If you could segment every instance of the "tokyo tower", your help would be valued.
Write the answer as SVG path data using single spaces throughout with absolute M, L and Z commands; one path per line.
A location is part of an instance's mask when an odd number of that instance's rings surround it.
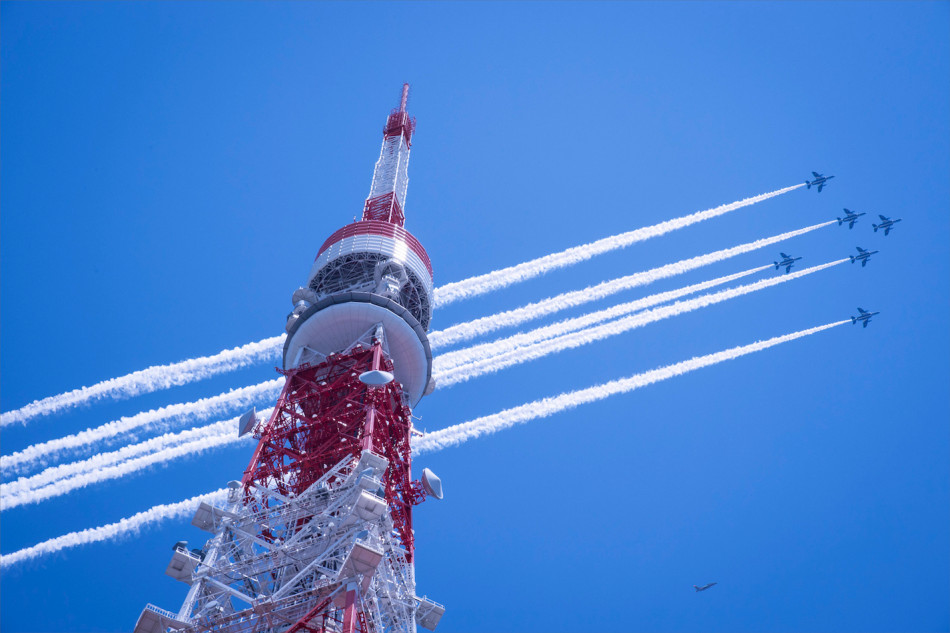
M 227 504 L 221 508 L 201 502 L 191 523 L 213 535 L 202 548 L 189 549 L 186 542 L 177 543 L 166 573 L 191 586 L 178 613 L 147 605 L 136 624 L 135 633 L 199 632 L 369 632 L 434 630 L 445 608 L 415 593 L 413 507 L 429 496 L 442 498 L 441 481 L 427 469 L 414 481 L 411 472 L 411 408 L 432 390 L 432 357 L 426 333 L 431 319 L 433 275 L 430 259 L 419 241 L 404 229 L 409 155 L 416 120 L 406 112 L 409 84 L 404 84 L 399 106 L 386 119 L 382 147 L 361 219 L 334 232 L 319 249 L 305 286 L 294 291 L 282 361 L 285 386 L 269 419 L 258 420 L 253 410 L 241 418 L 239 434 L 253 433 L 259 442 L 240 481 L 231 481 Z

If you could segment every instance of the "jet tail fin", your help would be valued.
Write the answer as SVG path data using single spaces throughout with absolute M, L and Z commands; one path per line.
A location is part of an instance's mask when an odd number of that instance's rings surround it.
M 878 228 L 878 225 L 872 223 L 873 231 L 876 232 L 877 232 Z

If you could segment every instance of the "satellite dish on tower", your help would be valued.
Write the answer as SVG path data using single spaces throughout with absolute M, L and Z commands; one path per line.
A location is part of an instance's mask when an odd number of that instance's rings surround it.
M 393 374 L 389 372 L 380 370 L 372 370 L 363 373 L 359 376 L 359 380 L 365 384 L 370 386 L 374 386 L 378 387 L 383 386 L 391 382 L 394 378 Z
M 316 293 L 311 288 L 299 287 L 292 295 L 292 303 L 296 306 L 301 301 L 305 301 L 311 304 L 316 303 L 317 299 Z
M 239 421 L 239 437 L 242 437 L 253 429 L 257 422 L 256 414 L 256 410 L 253 406 L 249 411 L 242 415 Z
M 440 478 L 428 468 L 424 468 L 422 474 L 421 479 L 422 485 L 427 494 L 439 500 L 443 499 L 443 493 L 442 484 Z

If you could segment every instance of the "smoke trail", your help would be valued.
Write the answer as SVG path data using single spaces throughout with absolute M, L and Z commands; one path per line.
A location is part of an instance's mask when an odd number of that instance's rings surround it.
M 0 427 L 16 423 L 24 424 L 34 418 L 48 415 L 85 403 L 105 398 L 123 399 L 203 379 L 256 363 L 276 356 L 287 335 L 282 334 L 210 356 L 187 360 L 167 365 L 154 366 L 89 386 L 41 399 L 14 410 L 0 414 Z M 476 296 L 564 267 L 589 259 L 597 255 L 626 246 L 787 193 L 804 185 L 799 184 L 645 227 L 545 256 L 510 267 L 445 285 L 435 289 L 433 302 L 435 307 Z
M 587 344 L 637 328 L 647 324 L 695 310 L 793 280 L 850 261 L 846 258 L 796 272 L 709 294 L 646 311 L 600 325 L 485 358 L 456 368 L 436 377 L 437 387 L 444 388 L 486 374 L 542 357 L 546 355 Z
M 160 505 L 113 523 L 66 534 L 14 552 L 0 557 L 0 568 L 7 568 L 12 565 L 34 559 L 69 548 L 77 547 L 82 545 L 116 539 L 129 534 L 137 534 L 143 527 L 167 520 L 184 518 L 194 513 L 197 505 L 203 501 L 218 505 L 227 498 L 228 488 L 193 497 L 177 503 Z
M 585 328 L 644 309 L 743 278 L 771 268 L 767 265 L 677 289 L 659 293 L 574 318 L 568 319 L 523 333 L 443 354 L 435 358 L 433 364 L 433 375 L 443 375 L 457 367 L 478 361 Z
M 76 453 L 80 448 L 107 440 L 132 430 L 159 427 L 167 428 L 171 422 L 184 420 L 193 421 L 203 420 L 276 397 L 285 382 L 282 377 L 188 403 L 175 404 L 126 417 L 74 434 L 32 445 L 8 456 L 0 456 L 0 468 L 4 475 L 16 474 L 37 467 L 42 467 L 63 453 Z
M 169 433 L 110 452 L 97 454 L 87 459 L 52 467 L 30 477 L 22 477 L 12 482 L 0 484 L 0 504 L 4 509 L 62 494 L 59 490 L 67 488 L 75 482 L 82 480 L 81 476 L 90 473 L 97 477 L 111 478 L 108 468 L 140 456 L 173 449 L 184 444 L 192 445 L 198 442 L 210 442 L 212 447 L 219 437 L 236 436 L 238 417 L 202 427 L 198 427 L 175 433 Z
M 548 417 L 556 413 L 633 390 L 705 367 L 746 355 L 838 326 L 850 321 L 840 321 L 699 357 L 639 374 L 626 378 L 536 401 L 430 433 L 413 441 L 413 448 L 417 455 L 434 452 L 535 419 Z M 118 538 L 125 535 L 138 532 L 142 527 L 168 519 L 187 517 L 201 500 L 219 504 L 225 497 L 228 489 L 222 489 L 176 503 L 157 506 L 112 524 L 70 533 L 0 557 L 0 567 L 6 567 L 73 547 Z
M 434 306 L 439 307 L 464 299 L 470 298 L 539 276 L 553 270 L 575 264 L 601 254 L 661 235 L 775 197 L 802 187 L 803 183 L 774 191 L 652 225 L 551 254 L 523 263 L 442 286 L 435 290 Z
M 153 465 L 169 461 L 178 457 L 196 455 L 214 448 L 252 439 L 250 435 L 240 438 L 237 434 L 237 418 L 193 429 L 153 439 L 115 452 L 142 456 L 116 462 L 116 454 L 104 455 L 103 464 L 95 465 L 95 470 L 89 470 L 89 464 L 83 464 L 82 472 L 44 485 L 6 496 L 0 494 L 0 509 L 7 510 L 24 504 L 35 503 L 65 494 L 80 488 L 125 476 Z M 270 416 L 270 410 L 260 412 L 262 416 Z
M 283 344 L 286 335 L 282 334 L 209 356 L 186 360 L 166 365 L 154 366 L 92 385 L 42 399 L 0 415 L 0 427 L 16 423 L 24 424 L 35 417 L 47 415 L 88 402 L 105 398 L 123 399 L 185 384 L 251 365 L 276 356 Z
M 0 414 L 0 427 L 16 423 L 24 424 L 33 418 L 49 415 L 75 406 L 104 398 L 124 399 L 191 382 L 250 365 L 276 356 L 287 335 L 282 334 L 210 356 L 187 360 L 167 365 L 154 366 L 89 386 L 41 399 L 14 410 Z M 436 307 L 479 295 L 538 276 L 555 269 L 575 264 L 601 254 L 679 229 L 790 192 L 805 185 L 799 184 L 645 227 L 545 256 L 513 266 L 445 285 L 435 289 L 433 302 Z
M 762 350 L 851 322 L 847 319 L 836 322 L 694 358 L 618 380 L 532 402 L 430 433 L 414 440 L 413 448 L 417 455 L 437 451 L 535 419 L 548 417 L 556 413 L 607 398 L 613 395 L 625 393 L 696 370 Z
M 685 273 L 695 269 L 768 246 L 834 224 L 833 220 L 793 231 L 724 249 L 598 284 L 584 289 L 565 293 L 514 309 L 453 326 L 429 334 L 430 345 L 433 350 L 495 331 L 504 327 L 512 326 L 562 310 L 606 297 L 615 293 L 651 283 L 658 280 Z
M 234 431 L 236 419 L 156 438 L 77 465 L 69 464 L 49 470 L 71 473 L 66 479 L 48 482 L 49 478 L 42 479 L 45 485 L 14 488 L 16 482 L 0 487 L 0 491 L 13 490 L 14 492 L 0 495 L 0 508 L 7 509 L 27 503 L 33 503 L 64 494 L 78 488 L 120 477 L 155 464 L 239 441 Z M 713 293 L 635 314 L 600 325 L 489 356 L 438 375 L 436 380 L 440 387 L 445 387 L 566 349 L 576 347 L 622 333 L 649 323 L 681 314 L 780 284 L 847 262 L 846 258 L 796 272 Z M 500 350 L 509 345 L 507 339 L 498 343 Z M 157 451 L 140 457 L 125 459 L 148 451 Z

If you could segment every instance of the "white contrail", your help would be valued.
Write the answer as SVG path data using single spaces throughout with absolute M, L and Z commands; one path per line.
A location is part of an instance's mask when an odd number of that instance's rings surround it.
M 69 533 L 14 552 L 0 557 L 0 568 L 6 568 L 12 565 L 82 545 L 116 539 L 126 535 L 137 534 L 143 527 L 167 520 L 184 518 L 194 513 L 198 504 L 203 501 L 220 505 L 227 497 L 229 489 L 225 488 L 193 497 L 177 503 L 159 505 L 114 523 Z
M 286 335 L 282 334 L 209 356 L 186 360 L 166 365 L 154 366 L 92 385 L 35 401 L 18 409 L 0 414 L 0 427 L 16 423 L 24 424 L 35 417 L 47 415 L 88 402 L 105 398 L 122 399 L 185 384 L 244 367 L 275 357 L 283 344 Z
M 545 417 L 617 394 L 627 392 L 705 367 L 759 351 L 847 323 L 849 319 L 699 357 L 618 380 L 536 401 L 430 433 L 413 441 L 413 449 L 418 454 L 435 452 L 483 435 L 491 434 L 514 425 Z M 159 505 L 112 524 L 70 533 L 0 557 L 0 567 L 6 567 L 76 546 L 109 540 L 137 532 L 144 526 L 165 520 L 185 517 L 193 513 L 196 505 L 202 501 L 219 503 L 227 496 L 227 489 L 222 489 L 172 504 Z
M 413 441 L 413 450 L 417 455 L 436 451 L 460 444 L 470 439 L 493 433 L 535 419 L 547 417 L 559 412 L 604 399 L 610 396 L 627 392 L 702 368 L 749 354 L 851 322 L 847 319 L 836 322 L 694 358 L 618 380 L 528 403 L 490 415 L 427 434 Z
M 504 327 L 514 326 L 553 313 L 606 297 L 618 292 L 634 288 L 677 275 L 742 254 L 750 252 L 834 224 L 833 220 L 804 228 L 691 258 L 605 282 L 580 290 L 568 292 L 514 309 L 452 326 L 429 334 L 430 345 L 433 350 L 495 331 Z
M 205 442 L 209 447 L 216 446 L 219 437 L 236 435 L 238 417 L 174 433 L 169 433 L 113 451 L 97 454 L 87 459 L 63 464 L 49 468 L 33 476 L 20 478 L 11 482 L 0 484 L 0 505 L 5 509 L 59 495 L 66 491 L 113 477 L 111 467 L 125 463 L 141 456 L 167 451 L 175 455 L 184 454 L 177 448 L 186 444 L 192 446 Z M 142 469 L 153 462 L 136 462 Z M 90 479 L 82 476 L 92 473 Z M 80 481 L 89 483 L 75 484 Z
M 579 263 L 595 256 L 680 229 L 783 194 L 799 188 L 805 184 L 800 184 L 752 197 L 613 236 L 551 254 L 513 266 L 445 285 L 436 289 L 434 296 L 434 306 L 439 307 L 460 300 L 470 298 L 536 277 L 556 269 Z
M 8 509 L 27 503 L 33 503 L 64 494 L 78 488 L 127 475 L 150 466 L 187 455 L 193 455 L 217 447 L 238 442 L 235 419 L 157 438 L 79 463 L 59 466 L 32 478 L 27 478 L 0 487 L 0 508 Z M 590 343 L 657 321 L 793 280 L 847 262 L 846 258 L 803 270 L 638 313 L 606 323 L 496 354 L 437 375 L 436 384 L 445 387 L 553 353 Z M 502 339 L 498 349 L 506 349 L 509 343 Z M 133 457 L 150 451 L 155 451 L 140 457 Z M 267 410 L 262 416 L 271 415 Z
M 5 476 L 45 466 L 54 458 L 64 453 L 75 453 L 78 449 L 114 438 L 121 434 L 138 429 L 167 428 L 174 421 L 199 421 L 227 413 L 235 409 L 248 407 L 258 402 L 272 400 L 281 391 L 285 378 L 279 378 L 238 389 L 234 389 L 216 396 L 185 403 L 175 404 L 125 417 L 70 435 L 29 446 L 8 456 L 0 456 L 0 468 Z
M 125 432 L 139 428 L 147 428 L 181 419 L 196 420 L 208 419 L 239 407 L 247 407 L 262 399 L 273 397 L 283 385 L 283 377 L 189 403 L 175 404 L 125 417 L 78 433 L 36 444 L 7 456 L 0 456 L 0 470 L 6 477 L 45 466 L 58 455 L 106 440 Z M 643 283 L 643 276 L 653 271 L 647 271 L 553 298 L 540 303 L 544 306 L 578 306 L 585 300 L 598 299 L 623 289 L 630 283 Z M 691 286 L 680 290 L 651 296 L 629 305 L 634 309 L 640 309 L 708 288 L 762 270 L 757 268 L 746 272 Z M 489 343 L 449 353 L 436 358 L 435 371 L 445 371 L 463 363 L 482 357 L 481 349 L 494 344 Z M 506 340 L 522 344 L 532 341 L 518 337 L 512 337 Z M 579 322 L 575 329 L 586 326 L 596 321 Z M 518 311 L 510 311 L 497 316 L 500 319 Z M 563 330 L 543 337 L 547 338 L 568 331 Z M 619 316 L 621 311 L 606 317 Z M 499 350 L 492 348 L 492 354 L 497 354 Z
M 212 449 L 254 438 L 251 434 L 239 439 L 237 432 L 238 417 L 194 429 L 153 439 L 115 452 L 140 456 L 116 462 L 117 457 L 113 455 L 105 456 L 102 464 L 91 471 L 88 464 L 83 464 L 82 472 L 18 493 L 0 496 L 0 509 L 6 510 L 29 503 L 35 503 L 65 494 L 77 489 L 121 477 L 157 464 L 166 462 L 179 457 L 196 455 Z M 269 417 L 271 410 L 259 412 L 262 417 Z M 151 450 L 156 452 L 143 453 Z
M 210 356 L 191 359 L 166 365 L 154 366 L 89 386 L 41 399 L 14 410 L 0 414 L 0 427 L 16 423 L 24 424 L 34 418 L 51 414 L 86 403 L 104 398 L 124 399 L 191 382 L 250 365 L 276 356 L 287 335 L 281 334 Z M 787 193 L 804 185 L 796 185 L 609 237 L 493 272 L 450 283 L 435 289 L 433 304 L 439 306 L 479 295 L 564 267 L 589 259 L 597 255 L 626 246 Z
M 434 358 L 433 367 L 433 375 L 441 375 L 463 365 L 481 360 L 585 328 L 698 292 L 755 274 L 772 267 L 767 265 L 673 290 L 659 293 L 573 318 L 490 342 L 471 346 L 457 351 L 445 353 Z
M 846 258 L 792 273 L 713 293 L 638 313 L 600 325 L 490 356 L 435 376 L 436 387 L 442 388 L 515 365 L 568 349 L 574 348 L 629 331 L 647 324 L 695 310 L 790 281 L 850 261 Z
M 197 358 L 166 365 L 154 366 L 89 386 L 41 399 L 14 410 L 0 414 L 0 427 L 16 423 L 24 424 L 34 418 L 51 414 L 102 398 L 122 399 L 192 382 L 253 364 L 276 356 L 287 335 L 281 334 L 210 356 Z M 477 296 L 564 267 L 589 259 L 595 256 L 682 228 L 784 194 L 805 185 L 799 184 L 695 213 L 599 240 L 506 268 L 445 285 L 435 289 L 433 302 L 436 307 L 462 299 Z

